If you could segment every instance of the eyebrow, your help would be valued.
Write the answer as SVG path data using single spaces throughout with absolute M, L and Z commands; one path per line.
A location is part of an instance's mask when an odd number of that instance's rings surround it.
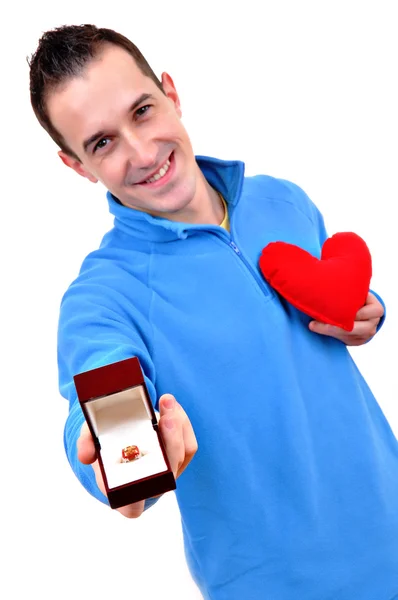
M 100 139 L 105 136 L 105 131 L 101 130 L 95 133 L 88 138 L 83 142 L 83 148 L 85 152 L 86 152 L 90 145 L 94 143 L 96 140 Z M 129 108 L 128 112 L 132 112 L 141 104 L 149 99 L 153 99 L 153 94 L 143 93 L 135 100 Z

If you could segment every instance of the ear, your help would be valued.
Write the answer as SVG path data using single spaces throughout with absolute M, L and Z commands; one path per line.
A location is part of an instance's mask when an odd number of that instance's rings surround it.
M 90 182 L 97 183 L 98 179 L 95 177 L 88 171 L 84 168 L 81 162 L 62 151 L 59 151 L 58 154 L 62 161 L 65 165 L 71 168 L 77 173 L 83 177 L 88 179 Z
M 166 95 L 173 103 L 177 113 L 180 118 L 182 115 L 181 107 L 179 98 L 173 81 L 171 77 L 168 73 L 164 72 L 161 77 L 162 86 Z

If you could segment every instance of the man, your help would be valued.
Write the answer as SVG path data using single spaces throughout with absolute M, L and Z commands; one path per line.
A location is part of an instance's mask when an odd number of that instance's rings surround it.
M 62 161 L 82 176 L 105 185 L 110 212 L 115 216 L 114 228 L 104 236 L 101 247 L 85 257 L 80 273 L 62 299 L 59 329 L 60 392 L 70 400 L 70 411 L 65 429 L 65 447 L 72 468 L 88 492 L 106 503 L 92 441 L 86 429 L 73 384 L 73 374 L 133 356 L 139 356 L 153 403 L 160 411 L 160 424 L 175 475 L 179 476 L 176 493 L 182 516 L 186 553 L 191 573 L 207 600 L 391 600 L 398 592 L 398 443 L 346 346 L 367 343 L 382 324 L 385 309 L 376 295 L 370 292 L 351 333 L 310 320 L 278 296 L 266 283 L 257 269 L 261 249 L 275 239 L 296 244 L 318 256 L 327 235 L 319 211 L 300 188 L 291 183 L 266 176 L 244 177 L 244 163 L 195 156 L 181 120 L 179 99 L 171 77 L 164 72 L 160 83 L 136 47 L 117 32 L 86 26 L 60 28 L 44 34 L 30 63 L 32 105 L 39 121 L 59 146 Z M 143 502 L 119 510 L 127 516 L 139 516 L 145 508 Z

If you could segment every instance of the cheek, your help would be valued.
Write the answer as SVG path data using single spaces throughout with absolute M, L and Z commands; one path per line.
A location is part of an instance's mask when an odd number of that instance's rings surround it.
M 113 186 L 119 186 L 123 185 L 126 174 L 127 157 L 123 152 L 119 152 L 109 157 L 99 166 L 100 178 L 105 185 L 109 184 Z
M 181 120 L 174 110 L 170 112 L 169 111 L 167 119 L 161 118 L 157 119 L 156 127 L 158 134 L 161 134 L 162 138 L 172 140 L 176 140 L 180 141 L 189 142 L 189 138 L 184 126 L 183 125 Z
M 175 125 L 169 139 L 173 140 L 178 146 L 184 155 L 186 160 L 194 159 L 194 155 L 193 150 L 190 139 L 183 125 L 179 122 L 175 124 Z
M 185 128 L 182 123 L 180 119 L 176 119 L 176 121 L 174 125 L 175 127 L 176 134 L 182 139 L 186 142 L 189 142 L 189 137 Z

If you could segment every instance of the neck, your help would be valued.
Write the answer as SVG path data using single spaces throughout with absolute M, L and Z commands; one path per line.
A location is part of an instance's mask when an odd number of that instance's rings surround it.
M 201 172 L 198 179 L 195 197 L 186 210 L 186 213 L 181 220 L 194 224 L 195 223 L 200 223 L 214 225 L 219 225 L 225 217 L 225 208 L 219 193 L 211 186 Z
M 204 200 L 201 213 L 201 222 L 213 225 L 219 225 L 223 221 L 225 214 L 225 207 L 219 192 L 212 187 L 206 182 L 207 190 L 207 202 Z

